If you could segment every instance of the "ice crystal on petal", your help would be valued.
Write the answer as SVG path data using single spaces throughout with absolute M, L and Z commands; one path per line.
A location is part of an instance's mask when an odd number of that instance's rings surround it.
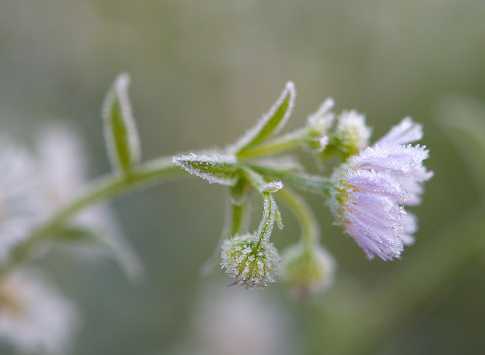
M 434 175 L 423 166 L 423 160 L 429 157 L 429 153 L 424 146 L 411 146 L 409 143 L 422 137 L 422 127 L 407 117 L 397 126 L 391 129 L 389 133 L 371 147 L 367 148 L 357 155 L 352 157 L 335 172 L 333 176 L 335 187 L 332 193 L 331 209 L 337 218 L 337 223 L 343 225 L 347 233 L 351 235 L 364 250 L 371 260 L 375 254 L 384 260 L 391 260 L 400 256 L 404 246 L 414 243 L 413 233 L 417 230 L 416 218 L 405 211 L 404 206 L 418 205 L 423 191 L 422 183 L 430 179 Z
M 29 274 L 22 272 L 10 276 L 0 284 L 0 337 L 4 342 L 8 343 L 20 353 L 28 353 L 35 354 L 42 353 L 56 355 L 65 354 L 69 349 L 73 332 L 78 322 L 78 314 L 73 304 L 56 293 L 56 291 L 45 282 L 36 274 Z
M 267 286 L 271 282 L 275 282 L 275 277 L 279 269 L 280 258 L 276 249 L 272 243 L 265 242 L 258 237 L 248 234 L 243 235 L 237 235 L 233 238 L 225 241 L 222 246 L 221 262 L 221 266 L 225 269 L 227 274 L 240 284 L 248 288 L 254 288 Z
M 397 125 L 391 128 L 391 129 L 388 133 L 375 143 L 377 145 L 403 145 L 411 143 L 416 141 L 422 139 L 423 135 L 422 125 L 414 122 L 412 120 L 410 117 L 406 117 Z

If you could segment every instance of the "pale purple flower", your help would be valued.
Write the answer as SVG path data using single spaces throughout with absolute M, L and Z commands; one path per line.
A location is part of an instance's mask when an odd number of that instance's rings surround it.
M 384 260 L 399 258 L 404 246 L 415 242 L 412 234 L 416 232 L 417 225 L 415 216 L 405 211 L 404 206 L 409 205 L 416 205 L 421 202 L 420 197 L 423 191 L 422 183 L 428 180 L 433 176 L 433 172 L 428 172 L 422 163 L 424 159 L 428 158 L 429 153 L 425 146 L 414 145 L 408 144 L 422 138 L 422 126 L 413 122 L 410 118 L 405 118 L 386 135 L 372 146 L 368 147 L 359 154 L 351 158 L 340 168 L 334 173 L 333 178 L 336 186 L 332 193 L 332 209 L 337 218 L 337 223 L 343 225 L 346 230 L 364 250 L 371 260 L 375 254 Z

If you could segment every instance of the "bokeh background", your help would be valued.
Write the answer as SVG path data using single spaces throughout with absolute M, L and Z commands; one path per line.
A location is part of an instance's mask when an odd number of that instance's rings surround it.
M 421 221 L 416 244 L 405 251 L 401 262 L 368 261 L 353 241 L 332 224 L 331 214 L 320 198 L 306 194 L 321 222 L 324 243 L 338 261 L 337 285 L 355 289 L 354 296 L 358 298 L 415 255 L 425 243 L 440 249 L 440 231 L 482 203 L 478 180 L 454 142 L 454 133 L 443 128 L 445 120 L 459 124 L 466 109 L 456 111 L 456 95 L 464 96 L 485 102 L 485 2 L 468 0 L 348 1 L 219 1 L 155 0 L 16 1 L 2 0 L 0 14 L 0 106 L 1 134 L 31 146 L 39 129 L 55 120 L 74 124 L 85 143 L 90 159 L 90 175 L 96 177 L 111 170 L 105 153 L 99 112 L 105 93 L 117 74 L 126 70 L 133 78 L 130 90 L 145 159 L 231 143 L 252 125 L 277 97 L 288 79 L 294 81 L 298 92 L 296 106 L 288 127 L 296 129 L 327 96 L 335 98 L 337 111 L 354 108 L 365 114 L 376 139 L 407 115 L 424 124 L 425 143 L 432 153 L 427 165 L 436 175 L 427 185 L 423 205 L 413 209 Z M 122 230 L 146 264 L 147 280 L 137 286 L 130 283 L 114 262 L 87 263 L 56 252 L 44 265 L 67 295 L 76 301 L 83 313 L 84 325 L 77 335 L 72 354 L 321 354 L 326 345 L 321 335 L 329 330 L 324 311 L 336 300 L 332 293 L 304 303 L 293 302 L 278 283 L 262 291 L 246 292 L 224 286 L 230 281 L 221 274 L 202 279 L 197 271 L 211 253 L 219 237 L 224 215 L 224 189 L 193 178 L 185 178 L 113 201 Z M 485 352 L 484 328 L 485 318 L 485 253 L 455 267 L 454 272 L 386 334 L 378 338 L 370 353 L 378 354 L 476 354 Z M 283 248 L 296 240 L 299 226 L 285 208 L 286 228 L 272 236 L 277 246 Z M 477 122 L 485 124 L 485 116 L 474 115 Z

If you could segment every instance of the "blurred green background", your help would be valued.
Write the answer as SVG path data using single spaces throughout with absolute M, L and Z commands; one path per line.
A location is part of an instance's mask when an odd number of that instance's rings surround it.
M 462 156 L 443 129 L 443 119 L 461 120 L 443 109 L 443 101 L 452 93 L 485 100 L 485 2 L 420 0 L 396 1 L 261 1 L 113 0 L 55 1 L 3 0 L 0 13 L 0 116 L 3 134 L 28 145 L 42 126 L 56 119 L 73 123 L 87 144 L 92 177 L 109 172 L 99 113 L 104 95 L 116 75 L 124 70 L 132 76 L 130 91 L 145 159 L 231 143 L 253 124 L 278 96 L 287 80 L 294 80 L 298 92 L 296 106 L 288 127 L 298 128 L 328 95 L 336 99 L 336 111 L 354 108 L 366 114 L 368 124 L 374 128 L 374 140 L 407 115 L 424 124 L 424 142 L 432 153 L 426 164 L 436 175 L 427 185 L 423 205 L 413 209 L 421 221 L 416 244 L 406 249 L 400 262 L 368 261 L 358 246 L 333 223 L 328 209 L 318 197 L 306 195 L 318 215 L 323 231 L 323 242 L 339 262 L 338 284 L 344 281 L 356 290 L 357 297 L 415 255 L 424 243 L 440 248 L 439 230 L 482 203 L 480 191 Z M 224 189 L 194 178 L 186 178 L 116 200 L 113 204 L 125 234 L 147 265 L 147 280 L 139 285 L 131 285 L 113 261 L 89 265 L 58 255 L 46 265 L 66 293 L 78 303 L 84 314 L 84 326 L 77 336 L 72 354 L 216 354 L 215 350 L 204 350 L 204 342 L 194 329 L 207 286 L 215 295 L 240 292 L 224 287 L 230 280 L 221 275 L 201 279 L 197 271 L 211 253 L 221 233 L 224 210 Z M 372 354 L 476 354 L 485 352 L 484 328 L 485 318 L 485 254 L 469 260 L 376 344 Z M 325 346 L 319 334 L 328 331 L 324 315 L 316 311 L 334 302 L 331 293 L 302 305 L 290 300 L 279 284 L 247 294 L 276 307 L 283 320 L 273 325 L 287 327 L 270 340 L 279 348 L 278 354 L 321 354 Z M 297 240 L 298 225 L 285 208 L 286 228 L 272 235 L 280 249 Z M 232 354 L 245 354 L 245 342 L 252 343 L 250 338 L 233 342 Z

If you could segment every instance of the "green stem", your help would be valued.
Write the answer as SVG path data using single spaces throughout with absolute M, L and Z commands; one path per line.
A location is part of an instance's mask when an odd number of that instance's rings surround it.
M 319 229 L 319 225 L 311 209 L 303 198 L 289 188 L 285 187 L 284 189 L 280 190 L 278 195 L 283 199 L 286 204 L 292 211 L 298 220 L 301 228 L 302 236 L 302 241 L 307 251 L 312 251 L 320 236 Z
M 275 169 L 276 168 L 262 166 L 257 164 L 247 164 L 251 169 L 261 174 L 277 178 L 290 183 L 296 186 L 310 191 L 316 193 L 323 194 L 330 194 L 330 192 L 334 186 L 334 185 L 328 178 L 324 178 L 319 176 L 301 173 L 292 171 Z
M 4 266 L 0 270 L 0 279 L 4 276 L 12 269 L 27 259 L 38 245 L 43 243 L 56 236 L 56 234 L 72 217 L 85 208 L 94 204 L 108 199 L 134 189 L 172 177 L 180 175 L 186 172 L 173 163 L 171 158 L 163 158 L 143 164 L 133 170 L 129 175 L 121 176 L 109 176 L 101 178 L 96 181 L 80 196 L 62 209 L 50 219 L 35 229 L 27 240 L 16 247 Z
M 292 150 L 297 149 L 301 144 L 303 138 L 307 131 L 306 129 L 302 129 L 290 133 L 275 139 L 265 144 L 261 145 L 255 147 L 237 154 L 237 157 L 242 160 L 252 159 L 264 156 L 279 154 Z

